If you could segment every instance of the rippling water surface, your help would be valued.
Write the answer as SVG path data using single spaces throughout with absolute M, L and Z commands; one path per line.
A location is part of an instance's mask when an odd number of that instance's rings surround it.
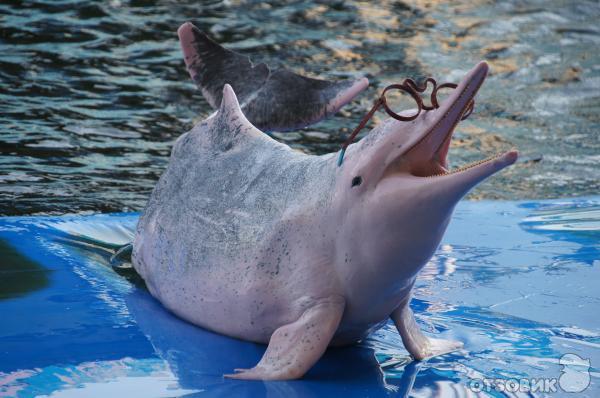
M 458 81 L 464 72 L 482 58 L 492 65 L 492 74 L 480 94 L 474 116 L 459 126 L 450 156 L 455 165 L 515 146 L 522 151 L 524 161 L 474 190 L 471 198 L 557 197 L 597 193 L 600 187 L 599 164 L 600 61 L 598 56 L 600 7 L 597 1 L 457 1 L 450 5 L 438 1 L 326 2 L 241 2 L 237 1 L 209 2 L 118 0 L 104 1 L 5 1 L 0 6 L 0 214 L 18 214 L 140 210 L 167 162 L 172 141 L 211 112 L 208 105 L 186 74 L 175 31 L 181 23 L 190 20 L 228 47 L 273 65 L 285 65 L 296 71 L 324 79 L 367 75 L 372 87 L 331 119 L 304 130 L 275 137 L 305 152 L 319 154 L 337 150 L 342 139 L 358 122 L 382 87 L 407 77 L 435 76 L 441 81 Z

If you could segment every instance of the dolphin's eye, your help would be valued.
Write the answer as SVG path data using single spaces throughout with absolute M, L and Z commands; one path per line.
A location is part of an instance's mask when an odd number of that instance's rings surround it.
M 352 187 L 358 186 L 361 185 L 362 181 L 362 177 L 360 176 L 355 176 L 352 180 Z

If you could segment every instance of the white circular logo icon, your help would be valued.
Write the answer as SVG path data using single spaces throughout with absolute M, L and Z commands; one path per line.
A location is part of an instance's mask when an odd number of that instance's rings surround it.
M 566 392 L 575 393 L 584 391 L 590 385 L 590 375 L 589 371 L 590 367 L 590 360 L 582 358 L 576 354 L 570 353 L 564 355 L 559 359 L 559 363 L 562 367 L 558 383 L 561 389 Z

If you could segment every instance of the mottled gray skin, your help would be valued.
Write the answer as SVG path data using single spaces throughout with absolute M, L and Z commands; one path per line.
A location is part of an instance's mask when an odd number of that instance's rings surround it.
M 318 157 L 304 155 L 270 138 L 250 125 L 236 109 L 225 103 L 216 116 L 199 124 L 178 139 L 173 149 L 169 166 L 157 185 L 139 222 L 134 253 L 136 268 L 146 281 L 151 292 L 173 311 L 197 324 L 225 334 L 253 341 L 266 343 L 277 326 L 297 318 L 310 301 L 311 292 L 319 291 L 306 267 L 320 267 L 329 249 L 322 239 L 309 239 L 313 234 L 331 235 L 330 227 L 315 231 L 315 222 L 330 205 L 336 170 L 332 156 Z M 307 273 L 306 278 L 297 276 L 290 278 L 290 272 Z M 296 295 L 292 309 L 289 305 L 289 294 Z M 281 282 L 286 280 L 293 283 L 293 287 Z M 187 302 L 185 310 L 180 307 Z
M 517 160 L 515 150 L 457 172 L 446 172 L 446 158 L 452 131 L 487 75 L 486 63 L 476 66 L 439 109 L 423 113 L 410 123 L 387 119 L 358 143 L 349 147 L 342 167 L 337 167 L 335 155 L 313 156 L 299 153 L 267 136 L 247 121 L 229 84 L 225 86 L 220 111 L 177 139 L 167 170 L 160 179 L 139 222 L 132 257 L 134 267 L 145 280 L 151 293 L 173 312 L 192 323 L 229 336 L 270 344 L 258 365 L 227 377 L 246 379 L 290 379 L 300 377 L 318 360 L 328 346 L 357 342 L 392 318 L 406 348 L 416 360 L 461 348 L 461 343 L 429 338 L 420 332 L 409 306 L 410 292 L 418 272 L 433 255 L 450 219 L 455 204 L 474 185 Z
M 264 63 L 253 65 L 248 57 L 226 49 L 212 40 L 190 22 L 184 24 L 178 29 L 178 33 L 186 65 L 191 77 L 201 90 L 208 103 L 215 109 L 221 104 L 223 86 L 228 83 L 233 87 L 246 118 L 256 127 L 265 131 L 286 131 L 307 126 L 333 114 L 367 87 L 369 82 L 366 78 L 333 82 L 305 77 L 284 69 L 272 70 Z

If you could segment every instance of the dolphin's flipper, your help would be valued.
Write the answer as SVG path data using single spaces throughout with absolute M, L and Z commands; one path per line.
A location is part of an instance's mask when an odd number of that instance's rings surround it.
M 444 354 L 461 349 L 463 347 L 463 343 L 456 341 L 430 338 L 424 335 L 421 331 L 415 320 L 413 312 L 410 308 L 408 302 L 398 308 L 392 313 L 391 318 L 395 324 L 401 336 L 404 345 L 408 352 L 412 355 L 415 360 L 420 360 Z
M 254 65 L 248 57 L 229 50 L 216 43 L 192 24 L 188 22 L 183 24 L 178 31 L 186 65 L 190 75 L 212 107 L 216 109 L 221 101 L 222 87 L 227 83 L 233 87 L 250 122 L 260 129 L 270 131 L 284 131 L 307 126 L 333 114 L 351 100 L 368 86 L 367 78 L 332 82 L 304 77 L 284 69 L 271 71 L 265 63 Z
M 324 353 L 338 327 L 345 308 L 345 300 L 339 296 L 319 300 L 315 305 L 306 310 L 297 321 L 280 327 L 273 333 L 266 351 L 262 358 L 254 368 L 248 369 L 236 369 L 236 374 L 223 375 L 228 378 L 258 380 L 287 380 L 300 378 L 311 368 Z

